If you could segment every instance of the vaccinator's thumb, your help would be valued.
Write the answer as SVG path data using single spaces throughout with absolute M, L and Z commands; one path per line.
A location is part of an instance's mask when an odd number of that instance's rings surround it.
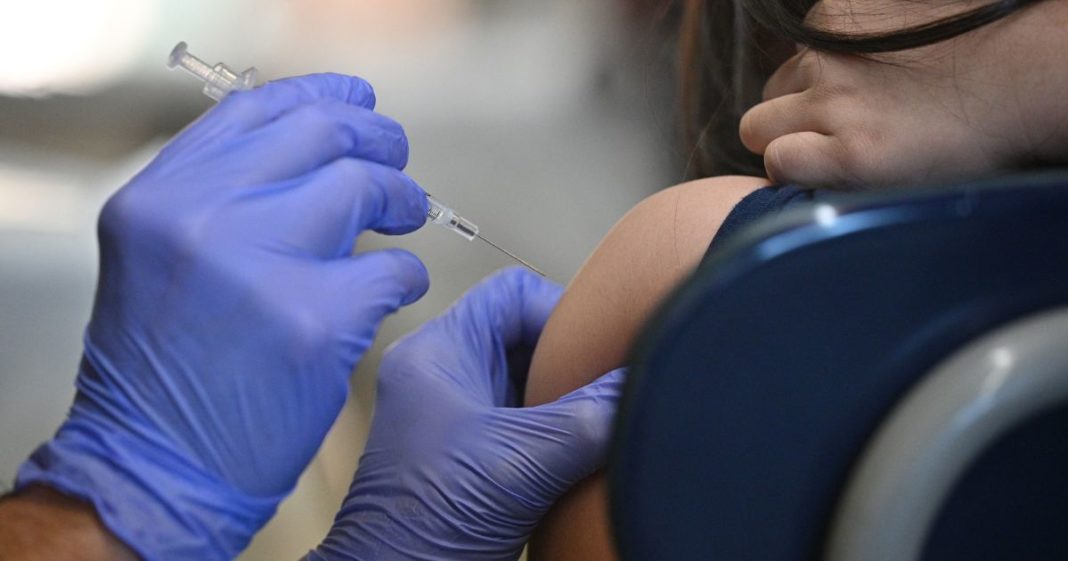
M 378 325 L 385 317 L 421 298 L 429 288 L 429 275 L 423 263 L 412 253 L 399 249 L 385 249 L 361 254 L 352 258 L 330 262 L 331 271 L 327 285 L 323 286 L 324 296 L 321 300 L 321 313 L 331 318 L 333 327 L 370 339 Z
M 571 486 L 603 467 L 626 375 L 626 369 L 621 368 L 604 375 L 588 385 L 572 392 L 553 402 L 533 408 L 542 423 L 554 428 L 553 450 L 545 455 L 543 469 L 561 479 Z

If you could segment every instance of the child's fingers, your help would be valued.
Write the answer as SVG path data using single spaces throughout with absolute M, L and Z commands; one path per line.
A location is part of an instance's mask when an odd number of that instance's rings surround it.
M 745 147 L 756 154 L 763 154 L 770 143 L 783 136 L 804 131 L 811 131 L 828 134 L 826 119 L 822 118 L 822 112 L 813 104 L 808 102 L 806 91 L 779 97 L 756 105 L 743 115 L 739 128 L 740 139 Z
M 764 153 L 765 165 L 769 178 L 778 183 L 786 184 L 790 183 L 813 187 L 848 184 L 852 183 L 852 177 L 846 165 L 846 150 L 840 139 L 834 136 L 810 131 L 806 131 L 781 136 L 770 143 Z
M 821 69 L 820 61 L 818 55 L 802 47 L 799 52 L 778 67 L 765 84 L 762 95 L 765 101 L 786 95 L 800 92 L 810 88 Z

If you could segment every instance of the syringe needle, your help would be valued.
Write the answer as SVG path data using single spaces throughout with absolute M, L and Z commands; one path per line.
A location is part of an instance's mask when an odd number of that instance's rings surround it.
M 505 249 L 480 235 L 476 233 L 476 237 L 503 253 L 507 255 L 519 263 L 543 277 L 547 276 L 543 272 L 531 264 Z
M 452 209 L 428 194 L 428 220 L 458 234 L 469 241 L 473 241 L 476 237 L 531 270 L 544 277 L 544 273 L 526 261 L 509 251 L 481 236 L 477 225 L 459 215 Z

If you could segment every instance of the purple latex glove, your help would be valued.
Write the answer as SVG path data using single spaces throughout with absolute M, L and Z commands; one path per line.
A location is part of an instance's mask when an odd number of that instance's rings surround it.
M 306 558 L 310 561 L 398 561 L 402 560 L 495 561 L 516 560 L 538 521 L 562 494 L 602 465 L 623 381 L 623 370 L 615 371 L 551 404 L 519 409 L 524 372 L 509 372 L 508 350 L 535 343 L 562 290 L 556 285 L 520 269 L 509 269 L 482 282 L 444 314 L 394 345 L 387 353 L 380 368 L 376 409 L 369 439 L 352 486 L 326 540 Z
M 375 98 L 370 86 L 360 79 L 337 75 L 315 75 L 273 82 L 253 91 L 233 93 L 177 137 L 138 175 L 109 200 L 100 217 L 101 272 L 73 407 L 53 440 L 41 446 L 21 468 L 16 485 L 43 484 L 91 502 L 106 526 L 145 559 L 231 560 L 273 513 L 315 453 L 346 400 L 351 369 L 370 344 L 383 317 L 420 297 L 429 285 L 426 270 L 415 256 L 395 249 L 350 256 L 355 236 L 367 228 L 394 234 L 411 231 L 425 223 L 426 194 L 400 170 L 408 159 L 408 144 L 400 125 L 372 111 Z

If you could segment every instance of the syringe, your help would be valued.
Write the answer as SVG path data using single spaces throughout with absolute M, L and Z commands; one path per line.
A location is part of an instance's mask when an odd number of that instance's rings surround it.
M 251 67 L 239 75 L 222 62 L 210 67 L 206 62 L 189 53 L 185 42 L 179 42 L 170 53 L 167 64 L 170 69 L 181 68 L 205 83 L 203 93 L 216 101 L 221 101 L 230 91 L 252 89 L 256 84 L 258 73 L 256 67 Z
M 545 276 L 543 272 L 518 256 L 480 235 L 478 226 L 458 214 L 452 209 L 428 194 L 427 198 L 429 203 L 428 218 L 431 222 L 446 228 L 471 241 L 477 238 L 510 257 L 519 263 L 540 275 Z
M 203 93 L 214 100 L 219 101 L 232 91 L 247 90 L 255 87 L 258 74 L 257 68 L 251 67 L 239 75 L 222 62 L 212 66 L 188 52 L 186 42 L 180 42 L 174 48 L 168 57 L 168 67 L 172 69 L 181 68 L 205 83 Z M 471 241 L 477 238 L 542 276 L 546 275 L 531 264 L 480 235 L 478 226 L 461 216 L 452 209 L 428 194 L 428 220 L 432 223 L 443 227 Z

